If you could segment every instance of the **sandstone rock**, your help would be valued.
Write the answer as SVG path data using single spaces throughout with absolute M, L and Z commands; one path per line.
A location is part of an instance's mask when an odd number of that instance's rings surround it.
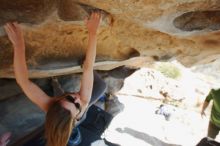
M 100 10 L 103 14 L 103 21 L 99 32 L 97 50 L 97 58 L 96 69 L 103 70 L 110 70 L 122 65 L 133 66 L 141 66 L 143 61 L 150 62 L 161 60 L 168 60 L 174 57 L 185 65 L 190 66 L 198 64 L 202 64 L 213 61 L 219 58 L 220 48 L 220 35 L 219 31 L 220 25 L 220 4 L 219 0 L 206 1 L 198 0 L 189 0 L 191 1 L 181 0 L 177 1 L 173 0 L 168 1 L 158 0 L 139 0 L 113 1 L 107 0 L 103 1 L 93 0 L 37 0 L 39 1 L 29 0 L 11 1 L 1 0 L 0 3 L 0 62 L 0 77 L 13 77 L 12 63 L 13 55 L 13 50 L 11 45 L 5 34 L 2 26 L 9 21 L 17 21 L 21 24 L 24 31 L 28 64 L 30 69 L 30 76 L 35 78 L 81 72 L 78 61 L 84 56 L 87 40 L 87 32 L 83 23 L 83 18 L 94 10 Z M 136 62 L 132 61 L 125 61 L 131 59 L 136 56 Z

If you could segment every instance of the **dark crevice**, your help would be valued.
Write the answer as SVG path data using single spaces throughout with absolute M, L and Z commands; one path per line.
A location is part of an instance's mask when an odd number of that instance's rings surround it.
M 131 48 L 128 53 L 129 58 L 135 57 L 139 57 L 140 55 L 140 53 L 136 50 L 137 49 Z
M 170 60 L 173 56 L 166 54 L 167 55 L 159 56 L 157 56 L 155 55 L 151 57 L 155 60 L 153 61 L 166 61 Z
M 48 16 L 49 16 L 56 10 L 57 6 L 57 0 L 36 0 L 38 1 L 32 0 L 23 0 L 17 1 L 15 0 L 11 1 L 3 0 L 1 1 L 0 10 L 0 18 L 1 16 L 0 22 L 0 26 L 1 26 L 8 22 L 15 21 L 20 22 L 18 23 L 37 24 L 41 23 L 46 20 Z
M 78 4 L 72 0 L 61 0 L 59 3 L 58 10 L 58 14 L 60 18 L 61 19 L 65 21 L 80 21 L 82 20 L 88 15 L 86 11 Z
M 80 21 L 84 20 L 85 17 L 90 15 L 92 12 L 96 12 L 98 11 L 102 13 L 103 19 L 104 21 L 108 21 L 106 20 L 105 19 L 111 14 L 101 9 L 88 5 L 80 3 L 70 0 L 60 0 L 58 8 L 58 14 L 60 18 L 61 19 L 65 21 Z M 113 20 L 109 20 L 110 22 Z
M 196 11 L 192 12 L 189 12 L 185 13 L 178 17 L 174 19 L 173 23 L 175 27 L 184 31 L 189 31 L 200 30 L 209 29 L 215 31 L 220 29 L 220 11 Z
M 101 12 L 104 16 L 109 15 L 111 14 L 101 9 L 93 7 L 93 6 L 88 5 L 80 3 L 78 3 L 89 15 L 93 12 L 97 12 L 97 11 Z
M 152 56 L 152 57 L 155 61 L 159 61 L 159 56 Z

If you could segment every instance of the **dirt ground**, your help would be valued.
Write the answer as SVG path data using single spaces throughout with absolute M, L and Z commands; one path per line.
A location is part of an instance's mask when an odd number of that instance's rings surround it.
M 115 117 L 106 131 L 104 135 L 110 142 L 116 143 L 122 146 L 135 146 L 133 145 L 142 146 L 195 146 L 202 138 L 206 136 L 207 129 L 208 123 L 208 117 L 202 119 L 199 113 L 194 111 L 179 108 L 175 108 L 175 110 L 172 114 L 168 122 L 163 115 L 158 115 L 154 113 L 158 108 L 162 102 L 149 100 L 137 97 L 131 96 L 125 96 L 119 95 L 118 97 L 119 101 L 124 105 L 124 110 Z M 215 140 L 220 141 L 220 136 Z
M 211 86 L 207 82 L 197 78 L 190 72 L 184 72 L 184 76 L 180 79 L 178 81 L 164 78 L 162 75 L 150 69 L 142 68 L 126 79 L 123 88 L 118 92 L 117 96 L 119 101 L 125 107 L 113 120 L 103 136 L 109 141 L 123 146 L 191 146 L 195 146 L 201 139 L 207 135 L 207 131 L 210 113 L 211 103 L 206 111 L 207 117 L 202 118 L 200 114 L 201 105 Z M 165 96 L 178 100 L 182 98 L 181 102 L 178 104 L 165 104 L 170 110 L 171 115 L 169 120 L 166 120 L 165 115 L 155 114 L 155 112 L 162 103 Z M 217 136 L 216 141 L 220 142 L 220 136 Z M 160 90 L 167 94 L 161 94 Z

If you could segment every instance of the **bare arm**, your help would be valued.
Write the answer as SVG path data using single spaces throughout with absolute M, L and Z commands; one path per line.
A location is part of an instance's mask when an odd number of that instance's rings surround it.
M 202 116 L 206 116 L 205 111 L 209 104 L 209 102 L 208 101 L 204 101 L 201 112 L 201 116 L 204 117 Z
M 99 13 L 92 13 L 90 17 L 90 19 L 86 19 L 86 25 L 88 30 L 89 36 L 88 45 L 86 51 L 86 55 L 85 60 L 83 66 L 83 72 L 81 81 L 80 96 L 81 99 L 84 104 L 88 104 L 90 100 L 92 92 L 94 76 L 93 75 L 93 68 L 95 60 L 96 54 L 97 35 L 97 33 L 96 35 L 101 19 L 101 14 Z
M 39 106 L 42 110 L 47 111 L 51 100 L 48 95 L 46 95 L 44 91 L 43 91 L 35 84 L 31 81 L 29 80 L 28 75 L 28 71 L 26 63 L 25 54 L 25 47 L 23 35 L 22 31 L 18 24 L 16 22 L 14 23 L 8 23 L 5 25 L 5 29 L 11 42 L 12 42 L 14 49 L 14 68 L 16 80 L 17 82 L 20 86 L 29 99 L 34 103 Z

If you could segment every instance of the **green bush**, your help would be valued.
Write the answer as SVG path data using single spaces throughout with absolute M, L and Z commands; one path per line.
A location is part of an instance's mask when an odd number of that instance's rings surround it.
M 181 76 L 181 72 L 180 71 L 174 64 L 167 62 L 162 62 L 164 63 L 160 63 L 156 66 L 156 70 L 160 71 L 163 75 L 170 78 L 175 79 L 179 78 Z

